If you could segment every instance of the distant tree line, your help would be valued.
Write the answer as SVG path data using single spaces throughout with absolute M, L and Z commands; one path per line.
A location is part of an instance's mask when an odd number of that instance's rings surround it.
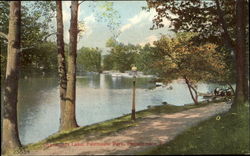
M 77 64 L 77 70 L 80 71 L 96 72 L 100 72 L 102 71 L 101 64 L 101 50 L 97 48 L 92 48 L 84 47 L 79 50 L 78 49 Z
M 113 39 L 108 39 L 107 45 L 110 49 L 109 54 L 104 57 L 103 66 L 104 70 L 116 70 L 123 72 L 127 70 L 131 70 L 131 65 L 136 65 L 139 70 L 147 74 L 155 74 L 162 82 L 169 83 L 172 81 L 180 78 L 184 79 L 187 85 L 194 103 L 198 104 L 198 92 L 195 84 L 198 82 L 213 82 L 227 84 L 235 83 L 233 68 L 232 69 L 233 56 L 221 47 L 213 43 L 206 43 L 198 44 L 192 40 L 200 34 L 196 33 L 186 33 L 177 33 L 175 37 L 169 37 L 162 35 L 159 40 L 154 41 L 153 45 L 147 44 L 143 46 L 130 44 L 126 45 L 118 42 Z

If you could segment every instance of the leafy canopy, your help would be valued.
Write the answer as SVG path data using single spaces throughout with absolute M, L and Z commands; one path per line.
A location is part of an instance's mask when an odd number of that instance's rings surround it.
M 78 51 L 77 64 L 79 70 L 87 71 L 92 72 L 100 72 L 101 70 L 101 50 L 97 48 L 93 48 L 83 47 Z
M 167 82 L 169 82 L 175 79 L 186 77 L 194 82 L 203 81 L 208 81 L 215 78 L 219 75 L 223 75 L 226 67 L 224 60 L 224 56 L 216 51 L 217 45 L 210 43 L 200 45 L 196 45 L 191 42 L 192 38 L 198 34 L 190 33 L 178 33 L 175 38 L 170 38 L 163 35 L 160 40 L 154 42 L 155 48 L 153 52 L 153 57 L 155 58 L 155 62 L 152 65 L 153 68 L 161 69 L 156 73 L 161 77 Z

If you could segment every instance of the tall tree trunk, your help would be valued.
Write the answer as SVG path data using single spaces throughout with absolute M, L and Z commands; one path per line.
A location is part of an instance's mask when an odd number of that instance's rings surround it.
M 6 153 L 16 148 L 21 147 L 21 144 L 19 139 L 17 119 L 17 108 L 18 86 L 18 75 L 19 70 L 18 66 L 19 59 L 18 55 L 20 50 L 20 38 L 21 16 L 21 2 L 19 1 L 11 1 L 10 3 L 9 24 L 8 43 L 8 47 L 6 75 L 5 85 L 4 102 L 4 112 L 3 119 L 2 148 L 4 153 Z
M 197 103 L 198 105 L 198 94 L 195 88 L 193 87 L 192 86 L 186 76 L 184 76 L 185 81 L 188 87 L 191 97 L 196 105 Z M 194 97 L 193 93 L 194 91 L 195 95 Z
M 226 42 L 226 46 L 233 50 L 235 55 L 236 67 L 236 96 L 233 105 L 233 107 L 235 107 L 242 104 L 247 101 L 248 101 L 248 95 L 249 91 L 248 86 L 249 88 L 248 81 L 248 69 L 247 62 L 248 60 L 246 56 L 246 17 L 247 13 L 246 10 L 246 6 L 247 4 L 245 0 L 237 0 L 236 3 L 236 43 L 233 43 L 231 38 L 230 37 L 228 32 L 228 28 L 224 19 L 223 11 L 221 10 L 219 0 L 215 0 L 220 21 L 221 24 L 224 31 L 224 35 L 223 36 Z
M 66 70 L 65 54 L 64 45 L 63 23 L 62 6 L 62 1 L 56 1 L 56 5 L 57 17 L 56 15 L 57 23 L 57 44 L 58 56 L 57 54 L 58 60 L 58 65 L 59 83 L 60 101 L 60 112 L 61 110 L 60 119 L 60 130 L 62 130 L 67 121 L 66 120 L 65 116 L 66 110 L 65 111 L 66 99 L 66 90 L 67 85 Z
M 246 4 L 245 0 L 237 0 L 236 3 L 236 54 L 235 52 L 236 60 L 236 70 L 237 74 L 236 85 L 236 95 L 234 105 L 240 105 L 247 101 L 248 99 L 248 88 L 247 69 L 246 65 L 247 60 L 246 55 Z
M 71 16 L 70 31 L 69 29 L 70 35 L 69 51 L 68 62 L 67 81 L 67 82 L 66 103 L 64 116 L 65 122 L 61 128 L 61 130 L 68 130 L 77 127 L 77 125 L 75 113 L 75 106 L 76 86 L 76 61 L 77 53 L 76 55 L 77 49 L 77 40 L 78 28 L 77 24 L 78 12 L 78 1 L 72 1 L 71 4 Z

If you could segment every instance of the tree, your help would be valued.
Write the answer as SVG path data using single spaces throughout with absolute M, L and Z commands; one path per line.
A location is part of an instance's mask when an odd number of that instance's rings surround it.
M 4 102 L 3 129 L 3 133 L 2 135 L 3 139 L 2 146 L 3 152 L 7 153 L 8 152 L 16 148 L 21 147 L 21 144 L 19 138 L 17 120 L 17 107 L 18 85 L 18 74 L 19 70 L 18 65 L 19 58 L 18 55 L 20 51 L 20 40 L 21 12 L 21 2 L 19 1 L 11 1 L 10 3 L 9 22 L 9 27 L 8 31 L 9 31 L 7 39 L 8 39 L 8 53 L 7 60 L 6 77 L 6 81 L 4 97 Z
M 54 16 L 54 2 L 38 1 L 40 2 L 23 2 L 21 8 L 22 9 L 21 16 L 21 46 L 22 44 L 20 55 L 22 59 L 20 63 L 21 65 L 21 69 L 25 68 L 30 66 L 30 61 L 31 55 L 33 58 L 35 53 L 33 48 L 39 49 L 38 47 L 43 43 L 47 43 L 47 39 L 54 34 L 51 29 L 52 26 L 50 25 L 51 21 Z M 9 16 L 8 18 L 9 10 L 9 2 L 5 1 L 1 1 L 0 4 L 1 9 L 0 16 L 0 30 L 3 34 L 8 32 L 8 26 Z M 3 37 L 0 36 L 0 41 L 1 63 L 1 77 L 4 78 L 4 74 L 6 69 L 7 51 L 7 45 L 8 41 Z M 38 63 L 34 61 L 39 61 L 39 59 L 35 59 L 31 62 L 38 64 Z M 45 59 L 50 59 L 48 55 Z M 29 60 L 24 60 L 27 58 Z
M 77 2 L 79 1 L 72 1 L 71 4 L 71 12 L 70 31 L 69 29 L 70 36 L 69 51 L 68 58 L 67 77 L 66 104 L 64 110 L 66 110 L 62 113 L 61 118 L 61 128 L 60 126 L 61 131 L 68 130 L 74 128 L 78 126 L 76 121 L 75 110 L 75 106 L 76 86 L 76 69 L 77 49 L 77 41 L 78 35 L 82 30 L 78 29 L 78 7 L 83 1 L 79 3 Z M 112 5 L 114 3 L 109 3 L 111 4 L 110 6 L 107 2 L 108 6 L 104 5 L 103 6 L 105 11 L 110 12 L 108 11 L 113 12 Z M 106 14 L 105 16 L 108 18 L 113 18 L 112 14 Z M 110 22 L 113 23 L 114 21 Z
M 155 52 L 152 52 L 156 49 L 155 48 L 150 46 L 149 42 L 148 44 L 145 44 L 141 49 L 140 47 L 139 53 L 136 58 L 135 61 L 136 59 L 135 63 L 136 61 L 136 66 L 140 72 L 141 71 L 142 71 L 147 74 L 151 74 L 158 73 L 155 71 L 159 69 L 154 68 L 152 65 L 154 62 L 156 58 L 155 57 L 154 59 L 152 54 Z
M 110 54 L 106 54 L 108 55 L 104 55 L 103 58 L 103 69 L 106 70 L 112 70 L 113 66 L 114 65 L 110 62 L 113 62 L 112 57 Z
M 219 53 L 224 56 L 222 61 L 225 63 L 225 67 L 223 71 L 223 75 L 215 73 L 215 77 L 210 79 L 208 82 L 213 83 L 215 83 L 223 85 L 227 85 L 232 90 L 233 94 L 234 95 L 235 95 L 235 91 L 233 87 L 231 86 L 236 82 L 235 77 L 236 74 L 234 69 L 233 71 L 234 67 L 235 69 L 235 64 L 233 56 L 230 53 L 224 46 L 220 46 L 215 50 Z
M 62 1 L 56 1 L 56 8 L 57 16 L 56 15 L 57 22 L 57 50 L 58 64 L 59 82 L 60 101 L 60 109 L 61 113 L 60 122 L 60 130 L 63 130 L 64 126 L 67 121 L 65 121 L 64 114 L 66 106 L 66 94 L 67 88 L 66 65 L 65 56 L 63 30 L 63 22 L 62 5 Z
M 175 38 L 169 38 L 163 35 L 160 40 L 154 42 L 155 47 L 154 54 L 155 62 L 153 63 L 153 67 L 158 69 L 158 76 L 164 79 L 164 81 L 168 83 L 175 79 L 183 78 L 188 87 L 191 97 L 196 105 L 198 103 L 198 93 L 196 88 L 195 83 L 202 81 L 208 81 L 220 75 L 224 75 L 225 68 L 225 64 L 223 60 L 225 57 L 216 51 L 217 46 L 214 44 L 208 43 L 200 45 L 196 45 L 192 43 L 191 39 L 196 35 L 192 33 L 178 33 Z
M 234 51 L 235 52 L 236 60 L 236 71 L 237 75 L 236 84 L 236 102 L 240 104 L 245 102 L 248 101 L 249 90 L 248 79 L 248 62 L 246 51 L 246 14 L 248 15 L 246 10 L 246 6 L 248 6 L 248 5 L 245 0 L 237 0 L 236 3 L 236 41 L 235 45 L 236 47 Z M 235 106 L 237 110 L 238 105 L 233 105 Z
M 57 67 L 57 60 L 56 58 L 57 56 L 55 52 L 57 49 L 57 47 L 55 43 L 51 42 L 42 42 L 41 44 L 37 45 L 36 46 L 25 50 L 20 53 L 20 67 L 23 73 L 26 74 L 33 74 L 33 72 L 43 72 L 56 71 Z
M 121 71 L 122 72 L 126 71 L 131 69 L 131 65 L 134 64 L 135 64 L 135 58 L 138 56 L 139 50 L 141 47 L 137 45 L 134 45 L 130 44 L 126 45 L 122 43 L 117 42 L 115 39 L 112 38 L 107 41 L 106 46 L 110 48 L 110 56 L 112 59 L 112 69 Z M 105 64 L 103 65 L 106 66 Z M 105 63 L 107 62 L 103 62 Z
M 218 44 L 224 44 L 226 48 L 227 48 L 234 52 L 235 59 L 236 65 L 235 64 L 236 76 L 236 96 L 235 100 L 234 105 L 240 105 L 247 101 L 248 101 L 248 68 L 247 70 L 248 61 L 246 58 L 246 28 L 248 31 L 248 26 L 246 26 L 248 22 L 248 16 L 246 16 L 248 11 L 248 1 L 244 0 L 231 1 L 221 0 L 208 1 L 198 0 L 193 1 L 193 0 L 182 1 L 172 0 L 167 1 L 161 0 L 157 1 L 151 0 L 147 0 L 149 8 L 155 8 L 158 14 L 153 21 L 154 25 L 153 28 L 164 27 L 163 18 L 168 18 L 171 22 L 171 26 L 174 26 L 174 30 L 178 31 L 197 32 L 201 34 L 196 38 L 197 42 L 203 41 L 207 41 L 214 42 Z M 222 41 L 221 36 L 223 39 Z
M 107 24 L 107 26 L 112 33 L 114 38 L 118 37 L 121 32 L 119 31 L 117 31 L 120 24 L 120 18 L 121 18 L 117 10 L 115 10 L 113 6 L 114 6 L 114 2 L 102 1 L 97 1 L 99 2 L 94 1 L 90 7 L 92 7 L 93 12 L 96 11 L 94 15 L 97 20 L 98 21 L 103 22 Z
M 66 101 L 65 110 L 62 115 L 61 124 L 60 130 L 68 130 L 73 128 L 78 127 L 76 120 L 75 111 L 75 106 L 76 86 L 76 60 L 77 54 L 76 56 L 77 48 L 77 44 L 78 24 L 78 1 L 72 1 L 71 4 L 71 16 L 69 33 L 70 33 L 69 53 L 68 58 L 68 63 L 67 78 L 67 82 Z
M 101 72 L 101 51 L 97 48 L 92 48 L 82 47 L 78 52 L 77 63 L 78 67 L 82 67 L 84 71 L 95 72 Z

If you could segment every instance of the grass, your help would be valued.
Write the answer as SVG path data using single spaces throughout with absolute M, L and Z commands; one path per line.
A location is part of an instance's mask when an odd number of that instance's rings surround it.
M 189 129 L 175 138 L 175 139 L 165 144 L 163 144 L 153 149 L 139 153 L 137 154 L 144 155 L 152 154 L 157 155 L 166 155 L 170 154 L 172 155 L 179 154 L 177 155 L 184 154 L 244 154 L 250 154 L 249 132 L 249 104 L 245 104 L 242 109 L 241 113 L 234 113 L 230 111 L 226 113 L 219 115 L 201 123 L 196 126 Z
M 68 143 L 70 142 L 82 140 L 82 139 L 90 136 L 97 137 L 108 135 L 115 132 L 131 127 L 136 126 L 138 121 L 143 120 L 143 118 L 149 115 L 156 115 L 168 113 L 173 113 L 195 108 L 206 106 L 211 103 L 202 103 L 198 105 L 189 105 L 181 106 L 167 105 L 155 106 L 149 109 L 136 112 L 136 121 L 131 121 L 131 119 L 130 114 L 124 115 L 124 116 L 109 120 L 95 124 L 77 128 L 70 131 L 66 131 L 54 134 L 43 140 L 36 143 L 27 145 L 22 148 L 25 151 L 33 150 L 37 150 L 42 148 L 47 144 L 54 143 L 52 144 L 61 143 Z M 221 100 L 218 100 L 213 102 L 221 102 Z

